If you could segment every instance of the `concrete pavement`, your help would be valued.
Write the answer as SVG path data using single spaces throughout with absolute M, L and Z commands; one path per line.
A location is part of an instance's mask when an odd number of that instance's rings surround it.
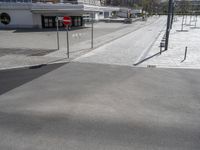
M 162 16 L 161 18 L 157 17 L 157 20 L 148 25 L 133 32 L 130 32 L 129 34 L 102 46 L 76 59 L 75 61 L 84 62 L 98 63 L 109 64 L 124 65 L 133 66 L 133 64 L 137 62 L 148 52 L 149 52 L 152 47 L 152 46 L 159 36 L 165 26 L 166 22 L 166 17 Z
M 49 72 L 53 71 L 53 70 L 58 68 L 64 64 L 67 64 L 65 63 L 58 63 L 54 64 L 46 65 L 33 66 L 26 68 L 21 68 L 11 69 L 1 70 L 0 73 L 0 95 L 15 88 L 20 86 L 37 78 L 48 73 Z
M 162 18 L 153 24 L 145 27 L 136 31 L 136 37 L 131 33 L 121 38 L 125 42 L 118 43 L 112 42 L 105 45 L 107 52 L 100 48 L 79 59 L 80 62 L 72 62 L 68 64 L 59 64 L 43 65 L 35 67 L 6 70 L 0 70 L 0 149 L 5 150 L 94 150 L 200 150 L 200 93 L 200 85 L 199 70 L 187 69 L 167 69 L 130 67 L 137 58 L 141 58 L 147 54 L 159 33 L 162 22 Z M 120 55 L 118 55 L 112 48 L 113 44 Z M 147 40 L 142 42 L 137 40 L 138 38 Z M 148 33 L 142 37 L 141 33 Z M 135 37 L 135 43 L 131 43 Z M 131 45 L 136 47 L 132 49 Z M 127 45 L 126 41 L 131 44 Z
M 154 57 L 144 62 L 139 65 L 141 67 L 145 67 L 150 66 L 148 65 L 155 66 L 161 68 L 185 68 L 196 69 L 200 69 L 200 53 L 199 49 L 200 45 L 199 43 L 200 35 L 200 25 L 199 16 L 197 19 L 196 28 L 194 20 L 189 26 L 189 19 L 187 24 L 186 26 L 185 24 L 183 29 L 187 31 L 188 32 L 180 32 L 182 21 L 182 17 L 177 17 L 176 15 L 175 19 L 175 22 L 173 23 L 173 27 L 170 33 L 169 44 L 169 46 L 168 51 L 163 52 L 162 55 L 157 55 Z M 152 47 L 151 51 L 150 52 L 146 54 L 144 58 L 147 58 L 152 56 L 159 52 L 160 50 L 159 46 L 164 34 L 165 34 L 165 30 L 163 30 L 163 31 L 158 39 Z M 186 46 L 188 50 L 187 55 L 187 59 L 183 62 L 185 52 L 185 48 Z
M 105 65 L 97 64 L 72 63 L 62 66 L 46 66 L 31 70 L 22 69 L 18 73 L 17 78 L 13 78 L 14 76 L 12 71 L 8 72 L 7 71 L 1 72 L 0 87 L 14 84 L 13 87 L 9 87 L 1 93 L 0 100 L 0 149 L 5 150 L 67 150 L 134 150 L 200 150 L 200 130 L 200 96 L 199 92 L 200 86 L 199 70 L 158 69 L 134 68 L 126 66 Z M 49 70 L 55 70 L 44 75 L 42 75 Z M 11 76 L 12 80 L 8 80 Z M 20 85 L 15 81 L 19 81 Z
M 60 32 L 60 50 L 56 50 L 56 31 L 25 31 L 21 30 L 17 31 L 10 30 L 8 31 L 0 30 L 0 40 L 2 41 L 0 44 L 0 69 L 16 68 L 44 64 L 49 64 L 57 62 L 67 62 L 73 59 L 85 54 L 92 50 L 91 47 L 91 28 L 84 28 L 86 29 L 74 30 L 69 32 L 70 42 L 70 60 L 66 57 L 66 35 L 65 31 Z M 117 23 L 98 23 L 94 25 L 94 49 L 119 38 L 146 26 L 153 23 L 158 17 L 154 16 L 149 18 L 150 19 L 146 22 L 137 21 L 130 25 Z

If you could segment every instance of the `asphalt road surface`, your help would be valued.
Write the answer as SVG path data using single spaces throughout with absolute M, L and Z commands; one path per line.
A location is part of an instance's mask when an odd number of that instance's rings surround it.
M 31 69 L 12 70 L 0 72 L 0 88 L 8 87 L 1 91 L 0 102 L 0 149 L 3 150 L 200 150 L 200 85 L 199 70 L 140 68 L 134 68 L 126 66 L 118 66 L 112 65 L 71 63 L 66 65 L 60 64 Z M 16 72 L 17 78 L 12 75 Z

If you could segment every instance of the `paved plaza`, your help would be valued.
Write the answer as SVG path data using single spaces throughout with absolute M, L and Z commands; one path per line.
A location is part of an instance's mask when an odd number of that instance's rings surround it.
M 47 64 L 57 62 L 68 62 L 67 56 L 66 43 L 66 33 L 64 30 L 60 31 L 60 48 L 61 49 L 57 50 L 56 39 L 56 31 L 42 30 L 23 30 L 17 29 L 19 30 L 0 30 L 0 40 L 2 41 L 0 44 L 0 69 L 13 68 L 42 64 Z M 94 28 L 94 49 L 119 38 L 127 35 L 132 32 L 149 25 L 156 21 L 158 17 L 151 17 L 145 22 L 138 20 L 132 24 L 114 23 L 105 23 L 101 22 L 99 23 L 95 23 Z M 85 28 L 81 29 L 72 30 L 69 32 L 70 46 L 70 60 L 78 57 L 91 51 L 91 25 L 87 25 Z
M 169 50 L 164 52 L 141 63 L 139 62 L 159 52 L 159 45 L 166 28 L 166 16 L 154 16 L 145 21 L 137 21 L 130 25 L 122 24 L 108 23 L 103 31 L 105 23 L 94 24 L 96 29 L 94 44 L 94 49 L 89 48 L 91 41 L 89 40 L 91 28 L 87 28 L 70 31 L 70 38 L 76 38 L 71 44 L 70 59 L 66 58 L 65 37 L 65 31 L 61 31 L 61 48 L 58 52 L 55 45 L 56 31 L 29 32 L 8 30 L 0 30 L 0 39 L 5 41 L 0 46 L 0 91 L 0 150 L 122 150 L 200 150 L 200 79 L 198 43 L 200 29 L 188 25 L 183 27 L 189 32 L 176 32 L 180 27 L 181 18 L 177 18 L 170 35 Z M 181 63 L 183 50 L 188 45 L 188 58 Z M 26 44 L 32 40 L 33 43 Z M 116 25 L 114 29 L 111 25 Z
M 184 25 L 184 31 L 180 31 L 181 27 L 182 17 L 176 17 L 170 34 L 168 51 L 163 52 L 162 55 L 159 54 L 160 50 L 160 44 L 163 38 L 166 31 L 166 18 L 162 17 L 158 18 L 157 21 L 152 24 L 142 28 L 128 35 L 96 49 L 96 50 L 79 57 L 76 61 L 82 62 L 86 62 L 108 64 L 123 65 L 141 67 L 148 67 L 171 68 L 183 68 L 200 69 L 200 53 L 199 49 L 200 29 L 200 18 L 197 16 L 197 23 L 194 22 L 195 16 L 193 16 L 190 24 L 189 18 Z M 187 55 L 186 60 L 184 60 L 185 50 L 187 46 Z M 164 50 L 164 48 L 161 49 Z
M 27 48 L 28 49 L 57 49 L 57 34 L 56 29 L 13 29 L 9 30 L 0 30 L 0 35 L 1 33 L 0 39 L 2 42 L 0 46 L 1 50 L 3 48 L 8 48 L 23 49 Z M 69 31 L 70 45 L 72 46 L 80 42 L 83 42 L 91 39 L 91 25 L 86 23 L 85 27 L 78 27 L 73 29 Z M 95 29 L 94 36 L 96 38 L 100 36 L 108 34 L 124 28 L 128 26 L 127 25 L 122 23 L 113 23 L 111 29 L 111 24 L 107 23 L 99 22 L 101 23 L 95 23 L 94 26 Z M 59 33 L 60 35 L 60 48 L 66 48 L 66 34 L 65 29 L 61 28 Z
M 199 92 L 200 86 L 199 70 L 171 69 L 159 69 L 135 68 L 126 66 L 82 63 L 71 63 L 69 64 L 56 64 L 34 69 L 5 70 L 0 72 L 0 85 L 1 89 L 0 104 L 0 149 L 5 150 L 63 150 L 131 150 L 200 150 L 199 140 L 200 130 L 200 96 Z
M 198 15 L 197 22 L 198 23 L 195 23 L 195 16 L 193 16 L 190 23 L 190 17 L 186 17 L 188 18 L 184 24 L 183 30 L 186 30 L 184 31 L 180 31 L 181 29 L 182 17 L 175 17 L 175 21 L 174 22 L 173 27 L 170 33 L 169 46 L 169 47 L 168 51 L 163 52 L 162 55 L 157 55 L 154 57 L 144 62 L 139 65 L 141 67 L 154 66 L 162 68 L 187 68 L 200 69 L 200 52 L 199 48 L 200 46 L 199 42 L 200 36 L 200 18 Z M 160 43 L 165 33 L 165 29 L 163 32 L 162 32 L 150 51 L 144 57 L 143 55 L 143 59 L 150 57 L 154 55 L 160 51 Z M 186 60 L 184 60 L 185 50 L 186 46 L 187 48 L 187 55 Z
M 127 35 L 111 42 L 100 47 L 76 59 L 75 61 L 83 62 L 98 63 L 107 64 L 124 65 L 133 66 L 134 63 L 139 59 L 140 55 L 149 51 L 150 51 L 152 46 L 157 39 L 160 34 L 165 26 L 166 22 L 166 17 L 162 16 L 164 17 L 156 17 L 156 21 L 154 21 L 154 22 Z

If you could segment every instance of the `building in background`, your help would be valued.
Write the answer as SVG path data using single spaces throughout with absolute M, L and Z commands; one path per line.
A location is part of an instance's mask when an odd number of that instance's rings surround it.
M 135 5 L 133 4 L 139 4 L 140 2 L 140 0 L 102 0 L 101 2 L 105 5 L 117 6 L 126 7 L 131 7 Z
M 107 4 L 107 0 L 100 0 L 101 7 L 102 6 L 106 6 Z
M 56 18 L 59 17 L 65 16 L 69 16 L 72 18 L 72 22 L 71 26 L 76 27 L 83 26 L 85 21 L 84 22 L 84 18 L 87 16 L 89 18 L 94 17 L 94 20 L 98 21 L 100 19 L 106 17 L 111 17 L 113 11 L 118 11 L 119 9 L 120 8 L 106 7 L 101 7 L 100 2 L 100 0 L 78 0 L 72 1 L 60 0 L 59 2 L 56 0 L 0 0 L 0 28 L 56 28 Z M 62 21 L 61 23 L 60 21 L 58 26 L 63 27 Z
M 57 3 L 64 3 L 79 4 L 85 4 L 92 5 L 96 5 L 100 6 L 100 0 L 32 0 L 33 3 L 39 2 L 48 3 L 46 2 Z

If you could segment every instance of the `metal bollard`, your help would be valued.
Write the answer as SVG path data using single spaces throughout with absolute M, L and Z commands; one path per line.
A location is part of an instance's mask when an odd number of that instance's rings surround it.
M 180 62 L 184 62 L 186 60 L 187 56 L 187 51 L 188 47 L 186 45 L 185 50 L 184 59 Z
M 160 44 L 160 56 L 162 53 L 162 48 Z
M 184 60 L 186 60 L 187 54 L 187 47 L 186 45 L 185 50 Z

